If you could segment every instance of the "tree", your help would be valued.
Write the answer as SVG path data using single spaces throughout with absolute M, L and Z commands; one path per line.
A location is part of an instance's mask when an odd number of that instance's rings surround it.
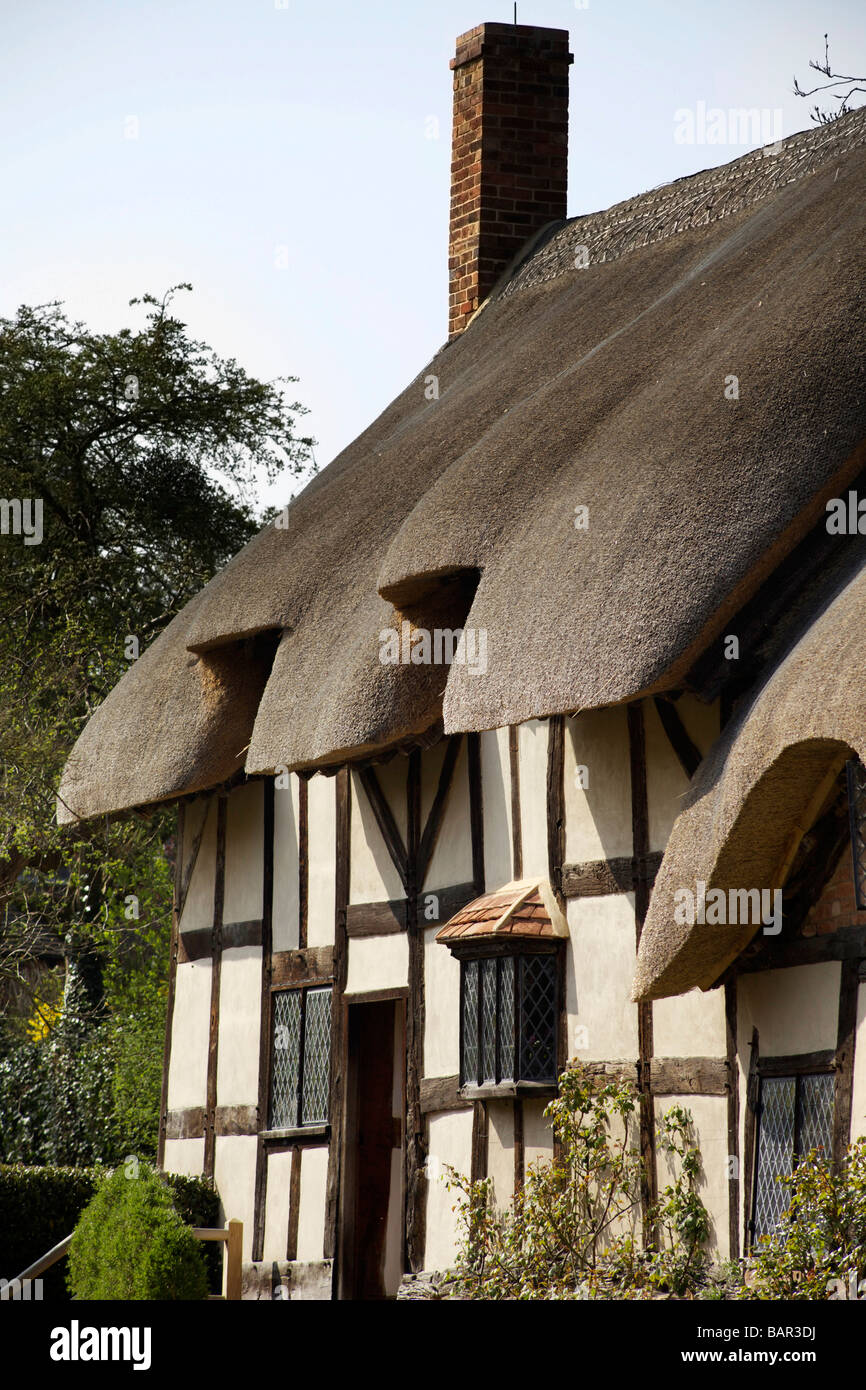
M 810 60 L 809 65 L 813 70 L 830 79 L 827 83 L 820 84 L 808 90 L 802 90 L 795 75 L 793 92 L 797 95 L 806 99 L 818 92 L 829 91 L 840 104 L 837 109 L 822 108 L 817 104 L 812 108 L 810 115 L 815 123 L 826 124 L 846 114 L 852 109 L 850 105 L 851 98 L 857 93 L 866 94 L 866 82 L 865 77 L 847 76 L 833 72 L 829 57 L 828 35 L 825 34 L 825 52 L 824 61 Z M 839 91 L 843 87 L 848 90 Z
M 47 956 L 101 956 L 105 987 L 116 1004 L 134 1009 L 136 989 L 150 995 L 166 977 L 172 826 L 165 814 L 119 823 L 97 822 L 61 833 L 53 821 L 61 767 L 83 724 L 129 665 L 194 593 L 254 534 L 260 524 L 251 499 L 255 469 L 294 480 L 310 469 L 312 440 L 296 432 L 304 407 L 288 398 L 284 387 L 295 378 L 263 383 L 191 337 L 171 306 L 183 285 L 158 299 L 150 294 L 132 302 L 145 317 L 140 327 L 99 334 L 68 318 L 60 303 L 20 308 L 14 319 L 0 319 L 0 932 L 0 978 L 38 996 L 44 977 L 31 963 Z M 56 991 L 45 1003 L 46 1018 L 57 1005 Z

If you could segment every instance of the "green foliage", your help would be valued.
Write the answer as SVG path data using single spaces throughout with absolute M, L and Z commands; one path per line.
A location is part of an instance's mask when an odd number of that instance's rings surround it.
M 116 1164 L 132 1152 L 142 1157 L 155 1157 L 158 1134 L 165 1004 L 160 992 L 137 1012 L 114 1016 L 84 1031 L 76 1019 L 66 1018 L 42 1041 L 21 1043 L 0 1059 L 0 1162 L 88 1166 L 95 1163 Z
M 0 982 L 0 1013 L 10 1014 L 10 996 L 33 985 L 23 965 L 45 955 L 46 942 L 72 958 L 93 943 L 101 956 L 108 1009 L 138 1006 L 134 994 L 150 994 L 165 981 L 170 920 L 171 821 L 163 811 L 146 820 L 86 823 L 73 835 L 54 825 L 55 797 L 62 766 L 83 724 L 131 663 L 126 638 L 135 637 L 142 653 L 186 601 L 255 533 L 259 524 L 251 500 L 256 472 L 293 479 L 310 470 L 310 441 L 295 432 L 303 407 L 285 396 L 285 382 L 262 383 L 188 335 L 167 294 L 162 301 L 143 296 L 141 326 L 100 334 L 68 319 L 58 303 L 20 309 L 13 319 L 0 319 L 0 499 L 41 499 L 44 529 L 40 544 L 25 545 L 22 536 L 4 535 L 0 547 Z M 0 1049 L 15 1045 L 25 1030 L 5 1022 Z M 129 895 L 138 899 L 138 917 L 130 917 Z
M 34 1167 L 0 1164 L 0 1275 L 11 1279 L 73 1231 L 80 1217 L 97 1190 L 103 1169 L 49 1166 Z M 173 1195 L 174 1207 L 188 1226 L 216 1226 L 219 1221 L 219 1199 L 213 1187 L 202 1178 L 170 1174 L 165 1177 Z M 67 1298 L 64 1260 L 42 1275 L 45 1301 L 63 1300 Z M 204 1253 L 211 1273 L 211 1288 L 218 1291 L 221 1256 L 220 1246 L 207 1246 Z
M 207 1297 L 207 1270 L 200 1246 L 174 1206 L 170 1187 L 165 1180 L 146 1165 L 134 1164 L 117 1169 L 103 1179 L 76 1226 L 69 1253 L 68 1284 L 74 1299 L 121 1300 L 201 1300 Z
M 454 1287 L 458 1297 L 489 1300 L 649 1297 L 655 1292 L 692 1297 L 706 1281 L 709 1219 L 697 1192 L 701 1159 L 692 1142 L 690 1113 L 674 1105 L 660 1126 L 660 1143 L 671 1159 L 675 1175 L 649 1218 L 653 1238 L 641 1249 L 636 1236 L 640 1216 L 641 1162 L 635 1139 L 637 1096 L 629 1085 L 618 1081 L 603 1082 L 578 1065 L 572 1065 L 559 1079 L 559 1094 L 545 1109 L 557 1140 L 555 1160 L 538 1162 L 529 1166 L 523 1189 L 504 1210 L 496 1207 L 489 1178 L 473 1184 L 451 1169 L 449 1186 L 457 1190 L 462 1234 Z
M 741 1297 L 762 1299 L 826 1300 L 838 1293 L 836 1281 L 840 1281 L 846 1290 L 853 1275 L 857 1284 L 866 1276 L 866 1137 L 850 1144 L 842 1170 L 834 1172 L 826 1156 L 814 1151 L 800 1160 L 791 1175 L 781 1178 L 789 1204 L 777 1232 L 758 1240 L 753 1268 Z

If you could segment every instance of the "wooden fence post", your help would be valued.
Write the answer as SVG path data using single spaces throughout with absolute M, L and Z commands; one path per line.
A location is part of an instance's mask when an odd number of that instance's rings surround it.
M 240 1301 L 242 1296 L 242 1256 L 243 1222 L 236 1219 L 229 1219 L 228 1224 L 228 1238 L 226 1248 L 226 1280 L 225 1297 L 227 1301 Z

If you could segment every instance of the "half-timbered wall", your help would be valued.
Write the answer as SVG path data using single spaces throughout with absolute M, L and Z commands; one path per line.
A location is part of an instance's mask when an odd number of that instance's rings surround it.
M 469 900 L 512 879 L 544 874 L 561 896 L 568 923 L 560 1054 L 628 1076 L 640 1090 L 639 1140 L 650 1176 L 645 1201 L 671 1176 L 653 1141 L 657 1118 L 676 1099 L 691 1109 L 704 1165 L 702 1189 L 720 1258 L 742 1251 L 747 1229 L 755 1130 L 753 1058 L 834 1054 L 855 1133 L 866 1131 L 866 984 L 842 954 L 733 975 L 720 988 L 639 1006 L 630 1000 L 637 945 L 654 875 L 693 769 L 718 733 L 718 710 L 688 698 L 655 700 L 443 740 L 431 747 L 323 776 L 282 775 L 192 801 L 181 809 L 168 1049 L 161 1142 L 166 1168 L 214 1175 L 226 1213 L 245 1221 L 245 1258 L 263 1286 L 274 1269 L 294 1289 L 288 1270 L 314 1270 L 291 1297 L 325 1296 L 339 1284 L 344 1167 L 345 1074 L 349 1010 L 384 999 L 395 1003 L 394 1124 L 384 1261 L 387 1290 L 393 1294 L 404 1268 L 445 1268 L 454 1260 L 457 1231 L 446 1169 L 492 1178 L 497 1201 L 507 1204 L 531 1162 L 553 1154 L 543 1099 L 467 1100 L 459 1094 L 459 964 L 435 936 L 442 923 Z M 274 989 L 333 983 L 330 1123 L 305 1132 L 273 1133 L 268 1129 L 271 1008 Z

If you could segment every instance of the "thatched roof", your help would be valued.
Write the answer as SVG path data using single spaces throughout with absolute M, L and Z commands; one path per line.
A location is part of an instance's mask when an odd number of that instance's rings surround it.
M 834 788 L 841 766 L 854 754 L 866 762 L 866 545 L 861 539 L 847 566 L 855 570 L 829 602 L 822 602 L 809 625 L 752 700 L 731 722 L 697 771 L 671 835 L 655 884 L 638 954 L 634 996 L 643 1000 L 679 994 L 696 986 L 710 988 L 761 927 L 687 924 L 676 920 L 678 889 L 696 894 L 699 881 L 710 889 L 782 889 L 798 848 Z
M 440 929 L 435 941 L 449 944 L 456 941 L 489 939 L 498 940 L 513 938 L 544 939 L 563 938 L 569 936 L 567 920 L 558 906 L 550 884 L 546 879 L 516 880 L 467 904 Z
M 66 807 L 85 817 L 215 784 L 231 774 L 248 739 L 247 772 L 320 764 L 395 743 L 443 718 L 446 731 L 476 730 L 623 700 L 674 682 L 855 470 L 854 450 L 866 437 L 862 319 L 862 249 L 866 219 L 866 110 L 786 141 L 779 153 L 755 154 L 565 226 L 535 250 L 455 341 L 443 349 L 386 411 L 295 499 L 287 531 L 268 527 L 213 580 L 112 692 L 77 743 L 60 790 Z M 382 665 L 380 631 L 406 618 L 425 628 L 466 625 L 487 632 L 486 673 L 465 665 Z M 264 630 L 283 634 L 250 733 L 248 703 L 223 686 L 219 717 L 204 695 L 212 652 Z M 589 247 L 589 268 L 574 269 L 574 247 Z M 725 399 L 726 377 L 739 378 L 739 400 Z M 589 508 L 589 530 L 575 527 L 581 505 Z

